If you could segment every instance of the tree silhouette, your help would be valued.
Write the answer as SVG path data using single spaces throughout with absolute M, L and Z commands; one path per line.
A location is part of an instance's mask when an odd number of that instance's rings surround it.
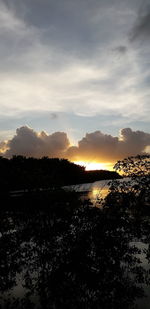
M 143 212 L 143 214 L 150 213 L 150 155 L 138 155 L 134 157 L 128 157 L 121 161 L 119 161 L 115 164 L 114 168 L 122 174 L 125 178 L 121 182 L 116 181 L 112 181 L 111 184 L 109 193 L 106 199 L 106 203 L 110 205 L 114 205 L 116 204 L 121 206 L 126 209 L 131 208 L 135 210 L 139 214 Z
M 104 309 L 109 308 L 115 309 L 126 308 L 134 308 L 134 303 L 137 298 L 144 297 L 143 284 L 149 281 L 147 272 L 143 267 L 140 260 L 136 255 L 142 251 L 131 243 L 137 230 L 133 230 L 133 219 L 129 217 L 126 213 L 120 213 L 119 209 L 109 208 L 100 209 L 92 206 L 88 201 L 84 204 L 79 201 L 76 195 L 71 196 L 72 192 L 67 198 L 68 193 L 62 193 L 61 197 L 57 193 L 48 207 L 43 209 L 44 197 L 38 201 L 37 205 L 29 210 L 20 208 L 9 212 L 1 212 L 1 229 L 3 233 L 0 239 L 3 250 L 0 271 L 3 275 L 1 289 L 1 304 L 2 308 L 59 308 L 100 308 Z M 17 294 L 13 294 L 13 288 L 17 283 L 18 279 L 23 289 L 23 295 Z M 148 231 L 145 226 L 145 232 Z
M 83 308 L 92 309 L 127 309 L 136 308 L 137 299 L 145 297 L 144 287 L 150 285 L 150 271 L 148 265 L 150 258 L 150 235 L 149 210 L 147 197 L 149 190 L 149 157 L 138 157 L 126 159 L 117 163 L 116 169 L 125 173 L 129 177 L 128 181 L 112 182 L 110 191 L 103 204 L 103 208 L 96 208 L 88 201 L 83 202 L 75 192 L 66 192 L 56 186 L 50 191 L 31 190 L 30 194 L 24 196 L 13 198 L 14 206 L 11 198 L 7 197 L 8 206 L 5 199 L 1 200 L 0 217 L 0 244 L 1 248 L 0 261 L 0 309 L 24 309 L 28 308 L 43 309 Z M 70 166 L 66 161 L 56 159 L 50 160 L 46 158 L 39 160 L 31 158 L 15 157 L 10 160 L 0 158 L 0 164 L 4 171 L 10 171 L 10 178 L 15 170 L 19 180 L 24 175 L 27 181 L 31 176 L 30 185 L 39 188 L 41 181 L 46 185 L 52 166 L 55 166 L 57 171 L 66 171 L 66 164 L 69 174 Z M 74 170 L 73 174 L 84 171 L 71 165 Z M 146 268 L 141 261 L 141 255 L 147 261 Z M 136 239 L 143 244 L 144 248 L 137 246 Z M 34 182 L 39 174 L 41 178 Z M 10 179 L 7 184 L 11 183 Z M 18 185 L 17 181 L 14 186 Z
M 9 191 L 18 190 L 38 190 L 41 188 L 45 189 L 63 186 L 65 185 L 76 184 L 87 182 L 92 182 L 98 180 L 104 179 L 108 179 L 121 178 L 116 172 L 104 171 L 85 171 L 85 167 L 77 165 L 65 159 L 52 158 L 44 157 L 40 159 L 34 158 L 31 157 L 27 158 L 23 156 L 13 156 L 10 160 L 0 157 L 0 168 L 1 172 L 0 183 L 0 189 L 2 194 L 5 193 L 5 196 Z

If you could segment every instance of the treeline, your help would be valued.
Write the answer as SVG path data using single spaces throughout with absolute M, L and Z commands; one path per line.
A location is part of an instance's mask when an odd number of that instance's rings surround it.
M 92 182 L 105 179 L 113 179 L 120 178 L 119 174 L 115 172 L 101 170 L 95 171 L 85 171 L 85 167 L 77 165 L 65 159 L 52 158 L 44 157 L 40 159 L 35 158 L 31 157 L 27 158 L 23 156 L 14 156 L 10 159 L 0 157 L 0 186 L 1 192 L 5 191 L 21 189 L 29 189 L 48 188 L 56 186 L 60 186 L 72 184 L 77 184 L 81 183 Z
M 86 182 L 88 183 L 101 180 L 114 179 L 118 179 L 123 178 L 116 172 L 105 170 L 92 170 L 90 171 L 85 171 L 85 174 L 84 174 Z

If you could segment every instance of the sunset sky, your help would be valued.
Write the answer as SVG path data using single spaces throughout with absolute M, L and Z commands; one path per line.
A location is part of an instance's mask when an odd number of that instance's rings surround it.
M 95 162 L 102 164 L 101 167 L 109 167 L 117 160 L 126 156 L 149 151 L 150 145 L 150 0 L 29 0 L 0 0 L 0 153 L 8 157 L 14 154 L 31 155 L 35 156 L 64 157 L 76 162 L 86 162 L 89 166 Z

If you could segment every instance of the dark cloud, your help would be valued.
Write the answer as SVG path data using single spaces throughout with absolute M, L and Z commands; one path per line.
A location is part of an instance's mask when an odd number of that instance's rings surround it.
M 59 51 L 59 58 L 64 51 L 69 55 L 69 59 L 71 55 L 84 59 L 92 56 L 99 55 L 99 46 L 109 42 L 114 37 L 118 36 L 122 27 L 118 27 L 118 18 L 117 10 L 113 10 L 114 6 L 122 10 L 122 5 L 119 0 L 114 0 L 109 2 L 102 0 L 63 0 L 59 1 L 51 0 L 16 0 L 12 1 L 6 0 L 3 2 L 7 3 L 7 8 L 10 12 L 14 12 L 17 17 L 22 20 L 30 31 L 28 32 L 36 31 L 36 34 L 43 46 L 47 46 L 51 52 L 54 48 L 54 54 Z M 21 44 L 14 44 L 14 37 L 10 43 L 10 47 L 13 45 L 18 48 L 20 45 L 24 47 L 28 45 L 32 45 L 33 37 L 27 34 L 26 38 L 24 37 Z M 24 44 L 24 40 L 26 40 L 26 44 Z M 53 60 L 57 56 L 54 55 Z
M 139 15 L 135 24 L 131 31 L 130 36 L 130 41 L 134 41 L 142 39 L 149 41 L 150 37 L 150 7 L 147 12 L 143 15 L 141 16 Z
M 58 118 L 58 114 L 56 113 L 51 113 L 50 116 L 51 119 L 54 120 Z
M 26 126 L 16 129 L 16 135 L 12 139 L 7 142 L 0 143 L 0 149 L 1 153 L 7 157 L 11 157 L 13 155 L 20 155 L 38 157 L 47 156 L 52 157 L 67 158 L 73 161 L 82 160 L 88 161 L 109 162 L 115 162 L 118 160 L 128 156 L 140 154 L 144 151 L 146 147 L 150 146 L 150 134 L 140 131 L 133 131 L 129 128 L 121 129 L 119 137 L 114 137 L 111 135 L 105 134 L 100 131 L 96 131 L 91 133 L 87 133 L 78 143 L 78 146 L 70 146 L 69 140 L 66 133 L 62 132 L 56 132 L 49 135 L 43 131 L 40 133 L 38 133 L 29 127 Z M 5 148 L 7 150 L 4 152 Z
M 121 46 L 117 46 L 115 49 L 115 51 L 116 51 L 121 54 L 125 54 L 127 51 L 127 47 L 123 45 L 119 45 Z
M 43 131 L 40 133 L 35 132 L 34 130 L 26 126 L 22 126 L 24 127 L 19 128 L 16 130 L 16 134 L 12 139 L 7 142 L 7 147 L 10 148 L 6 151 L 5 156 L 10 157 L 13 155 L 20 155 L 38 157 L 46 156 L 53 157 L 62 157 L 64 152 L 69 146 L 69 141 L 67 137 L 67 134 L 63 132 L 56 132 L 52 134 L 48 135 Z
M 121 130 L 119 137 L 114 137 L 110 135 L 104 134 L 100 131 L 95 132 L 86 134 L 86 136 L 78 143 L 78 147 L 70 147 L 68 150 L 68 156 L 70 159 L 79 160 L 95 161 L 104 162 L 114 162 L 125 157 L 138 154 L 141 154 L 144 150 L 146 146 L 150 145 L 150 134 L 140 131 L 132 131 L 129 127 Z

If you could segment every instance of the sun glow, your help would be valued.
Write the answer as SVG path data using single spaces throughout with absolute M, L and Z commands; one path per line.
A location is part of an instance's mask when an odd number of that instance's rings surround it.
M 109 163 L 101 163 L 95 162 L 79 161 L 74 161 L 74 163 L 79 165 L 84 166 L 87 171 L 90 170 L 113 170 L 113 164 Z

